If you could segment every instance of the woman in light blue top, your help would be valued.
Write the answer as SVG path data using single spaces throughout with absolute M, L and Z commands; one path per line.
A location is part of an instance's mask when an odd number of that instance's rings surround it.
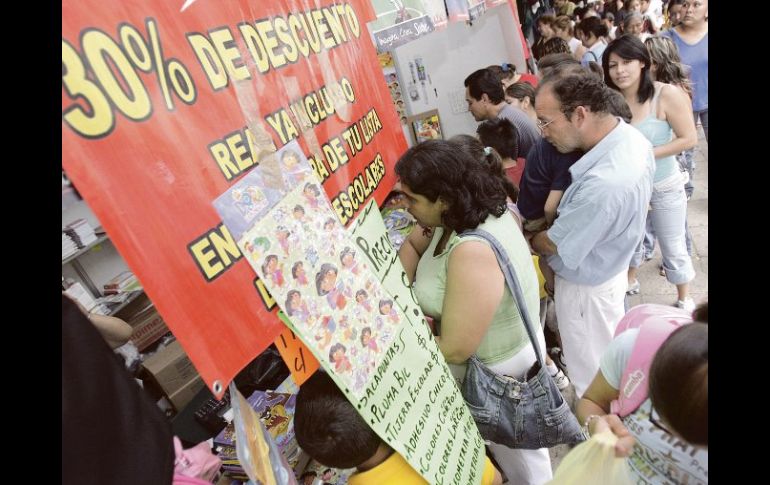
M 694 122 L 690 114 L 690 99 L 679 86 L 652 81 L 650 74 L 651 60 L 647 48 L 636 36 L 626 34 L 611 42 L 605 51 L 603 61 L 605 80 L 608 86 L 622 93 L 632 112 L 632 125 L 639 129 L 652 144 L 656 160 L 653 191 L 649 216 L 655 233 L 660 243 L 667 280 L 677 287 L 678 299 L 676 306 L 692 311 L 695 306 L 689 295 L 689 283 L 694 277 L 694 269 L 686 248 L 685 233 L 686 201 L 682 176 L 675 158 L 676 154 L 695 145 L 697 138 Z M 644 255 L 641 240 L 629 266 L 629 294 L 638 293 L 639 289 L 636 273 Z

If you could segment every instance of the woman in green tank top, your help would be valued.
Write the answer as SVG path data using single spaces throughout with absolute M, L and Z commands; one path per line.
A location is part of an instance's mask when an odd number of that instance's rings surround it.
M 458 379 L 464 375 L 464 363 L 474 354 L 494 372 L 522 379 L 535 360 L 534 349 L 528 338 L 520 311 L 528 311 L 532 321 L 538 321 L 539 305 L 538 281 L 527 243 L 506 205 L 507 198 L 516 199 L 516 187 L 504 176 L 500 157 L 492 149 L 485 149 L 477 140 L 461 141 L 428 140 L 409 149 L 396 164 L 395 170 L 400 180 L 401 189 L 409 203 L 409 211 L 419 223 L 401 247 L 399 255 L 422 311 L 440 323 L 440 336 L 435 338 L 441 351 Z M 543 483 L 551 478 L 550 459 L 547 450 L 512 450 L 500 445 L 490 444 L 491 450 L 500 463 L 512 464 L 504 470 L 513 483 Z M 513 299 L 492 249 L 486 241 L 472 237 L 459 237 L 464 230 L 480 228 L 490 233 L 501 242 L 521 284 L 525 302 L 518 302 Z M 542 330 L 538 328 L 538 340 L 544 353 L 545 345 Z M 516 467 L 513 463 L 526 463 L 527 467 Z

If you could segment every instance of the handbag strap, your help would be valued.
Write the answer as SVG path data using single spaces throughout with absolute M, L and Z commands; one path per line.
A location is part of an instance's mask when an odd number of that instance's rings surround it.
M 535 332 L 535 328 L 526 307 L 526 302 L 518 279 L 513 266 L 500 242 L 492 235 L 488 232 L 482 229 L 477 228 L 462 233 L 460 237 L 471 236 L 480 237 L 489 243 L 496 257 L 505 279 L 506 283 L 511 291 L 514 301 L 518 308 L 524 322 L 526 330 L 534 349 L 538 361 L 543 369 L 546 367 Z

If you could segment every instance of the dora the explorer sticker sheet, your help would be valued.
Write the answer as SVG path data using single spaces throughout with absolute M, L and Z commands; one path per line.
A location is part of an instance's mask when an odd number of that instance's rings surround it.
M 267 188 L 266 179 L 257 167 L 217 199 L 214 204 L 249 262 L 290 321 L 292 330 L 311 350 L 359 412 L 383 440 L 404 456 L 411 466 L 431 483 L 480 483 L 484 461 L 483 441 L 428 327 L 419 312 L 417 318 L 408 319 L 383 285 L 359 246 L 339 222 L 301 150 L 294 141 L 277 151 L 273 160 L 281 166 L 282 182 Z

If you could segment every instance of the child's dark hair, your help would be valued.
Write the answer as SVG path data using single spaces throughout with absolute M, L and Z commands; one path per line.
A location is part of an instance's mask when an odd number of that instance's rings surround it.
M 552 37 L 543 43 L 541 54 L 543 56 L 550 54 L 561 53 L 571 54 L 571 50 L 568 43 L 563 39 L 559 37 Z
M 498 118 L 482 122 L 477 128 L 477 132 L 480 142 L 484 145 L 493 148 L 500 156 L 516 160 L 519 155 L 519 136 L 518 131 L 514 125 L 508 119 L 502 118 Z
M 659 348 L 654 357 L 649 372 L 649 396 L 653 405 L 668 426 L 686 441 L 695 445 L 708 446 L 708 323 L 693 322 L 674 331 Z
M 297 396 L 294 420 L 294 429 L 299 446 L 313 458 L 325 466 L 344 469 L 356 467 L 373 456 L 381 442 L 376 433 L 370 428 L 332 380 L 325 372 L 317 371 L 301 386 Z
M 529 99 L 530 106 L 534 109 L 535 101 L 535 88 L 530 84 L 526 82 L 517 82 L 508 86 L 505 91 L 506 95 L 521 101 L 526 98 Z
M 697 322 L 708 323 L 708 301 L 697 306 L 693 313 L 693 320 Z
M 491 65 L 486 68 L 495 75 L 499 79 L 501 83 L 505 80 L 511 79 L 515 77 L 516 73 L 516 67 L 512 64 L 504 63 L 500 65 Z
M 510 181 L 505 173 L 502 162 L 502 155 L 497 151 L 495 146 L 491 146 L 492 150 L 487 150 L 484 144 L 478 139 L 472 136 L 464 134 L 452 136 L 448 141 L 454 144 L 462 151 L 476 160 L 482 161 L 488 168 L 490 172 L 498 178 L 503 187 L 503 189 L 513 202 L 517 201 L 519 191 L 517 186 Z M 516 145 L 516 152 L 518 157 L 518 137 Z M 490 121 L 484 122 L 489 123 Z

